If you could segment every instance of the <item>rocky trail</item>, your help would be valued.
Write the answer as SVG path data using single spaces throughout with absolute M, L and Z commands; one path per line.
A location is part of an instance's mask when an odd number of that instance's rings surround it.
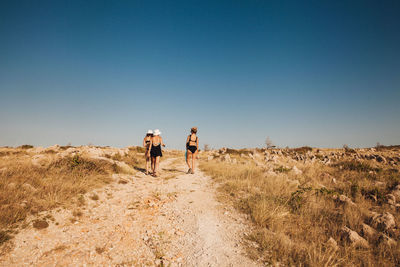
M 85 206 L 76 211 L 61 208 L 50 213 L 53 220 L 46 229 L 35 229 L 30 225 L 18 233 L 12 241 L 13 245 L 10 251 L 0 257 L 1 266 L 153 266 L 256 266 L 261 265 L 246 257 L 243 244 L 244 236 L 248 231 L 244 216 L 218 202 L 215 195 L 215 187 L 210 178 L 198 170 L 196 174 L 186 174 L 187 169 L 181 160 L 170 158 L 161 162 L 161 176 L 156 178 L 146 175 L 139 171 L 134 175 L 113 174 L 113 183 L 85 195 Z

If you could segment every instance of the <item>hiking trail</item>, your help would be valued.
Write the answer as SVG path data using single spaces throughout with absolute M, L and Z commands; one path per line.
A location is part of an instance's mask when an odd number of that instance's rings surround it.
M 243 214 L 238 214 L 232 207 L 226 207 L 216 200 L 215 184 L 197 168 L 196 174 L 186 174 L 187 168 L 183 161 L 175 158 L 171 158 L 160 161 L 161 177 L 147 176 L 139 170 L 135 175 L 113 174 L 113 182 L 86 195 L 97 194 L 99 199 L 94 200 L 86 196 L 86 205 L 82 207 L 80 216 L 73 216 L 73 210 L 57 209 L 50 213 L 54 219 L 47 228 L 39 230 L 33 228 L 31 224 L 13 237 L 11 250 L 0 257 L 0 266 L 97 266 L 101 265 L 122 266 L 257 266 L 261 265 L 245 256 L 245 249 L 243 245 L 244 236 L 249 230 Z

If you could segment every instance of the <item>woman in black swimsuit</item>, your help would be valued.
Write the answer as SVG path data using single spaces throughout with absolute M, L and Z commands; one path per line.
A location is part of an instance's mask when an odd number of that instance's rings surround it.
M 162 153 L 161 146 L 164 146 L 165 148 L 165 143 L 164 145 L 161 135 L 160 137 L 161 132 L 157 129 L 156 129 L 153 134 L 153 137 L 151 138 L 150 147 L 150 153 L 152 160 L 152 164 L 153 176 L 157 177 L 158 175 L 158 169 L 159 165 L 160 157 L 162 157 Z
M 195 166 L 195 161 L 198 151 L 199 144 L 199 140 L 196 134 L 197 132 L 197 127 L 193 127 L 192 129 L 191 127 L 191 134 L 188 136 L 186 141 L 187 155 L 186 161 L 189 168 L 188 173 L 187 171 L 188 175 L 190 173 L 194 174 Z M 191 164 L 190 166 L 190 162 L 191 160 Z
M 153 135 L 153 131 L 149 129 L 144 139 L 143 140 L 143 148 L 144 146 L 146 150 L 145 150 L 146 168 L 146 175 L 150 174 L 149 173 L 150 154 L 150 147 L 151 139 Z

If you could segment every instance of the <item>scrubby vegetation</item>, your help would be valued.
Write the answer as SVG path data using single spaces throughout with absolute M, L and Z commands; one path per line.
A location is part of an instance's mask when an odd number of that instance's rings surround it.
M 400 179 L 398 168 L 366 160 L 355 160 L 350 157 L 346 159 L 346 151 L 341 152 L 345 157 L 329 164 L 312 161 L 307 162 L 293 160 L 279 152 L 273 160 L 265 162 L 263 155 L 258 155 L 255 151 L 250 158 L 238 152 L 231 153 L 219 150 L 208 160 L 201 161 L 201 169 L 215 179 L 220 185 L 221 197 L 230 202 L 241 211 L 248 215 L 256 228 L 249 239 L 258 243 L 258 251 L 249 250 L 250 254 L 257 258 L 262 257 L 267 263 L 291 266 L 400 266 L 400 231 L 398 227 L 383 227 L 375 222 L 380 215 L 389 213 L 397 223 L 400 222 L 399 207 L 390 201 L 392 191 L 399 185 Z M 313 151 L 311 148 L 300 148 L 293 150 L 300 155 Z M 295 172 L 292 166 L 297 166 L 301 171 Z M 354 241 L 353 236 L 359 237 L 361 241 Z M 230 161 L 222 160 L 230 154 Z M 373 234 L 365 232 L 371 227 Z
M 47 167 L 37 167 L 31 164 L 30 159 L 22 160 L 15 158 L 11 158 L 5 162 L 1 162 L 5 169 L 1 172 L 0 184 L 0 225 L 3 229 L 22 220 L 29 214 L 35 214 L 41 211 L 52 209 L 58 206 L 70 204 L 77 195 L 86 193 L 91 189 L 102 185 L 109 182 L 109 173 L 114 172 L 116 168 L 115 165 L 105 161 L 87 159 L 77 156 L 58 159 L 53 159 Z
M 111 174 L 125 172 L 130 173 L 133 167 L 142 165 L 144 161 L 139 154 L 140 148 L 132 148 L 124 153 L 117 153 L 110 150 L 113 154 L 105 157 L 102 148 L 88 148 L 80 149 L 69 146 L 65 147 L 56 146 L 45 150 L 41 148 L 36 151 L 29 150 L 32 146 L 25 145 L 18 148 L 3 148 L 0 153 L 0 243 L 7 241 L 11 237 L 10 230 L 19 225 L 30 215 L 35 215 L 58 207 L 81 206 L 85 205 L 84 194 L 96 188 L 111 182 Z M 95 193 L 89 197 L 94 200 L 100 199 Z

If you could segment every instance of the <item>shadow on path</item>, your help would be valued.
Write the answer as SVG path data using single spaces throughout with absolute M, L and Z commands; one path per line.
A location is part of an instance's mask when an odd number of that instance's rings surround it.
M 133 168 L 138 171 L 143 172 L 141 173 L 146 173 L 146 169 L 134 166 Z
M 173 168 L 162 168 L 163 171 L 171 172 L 186 173 L 184 171 Z

